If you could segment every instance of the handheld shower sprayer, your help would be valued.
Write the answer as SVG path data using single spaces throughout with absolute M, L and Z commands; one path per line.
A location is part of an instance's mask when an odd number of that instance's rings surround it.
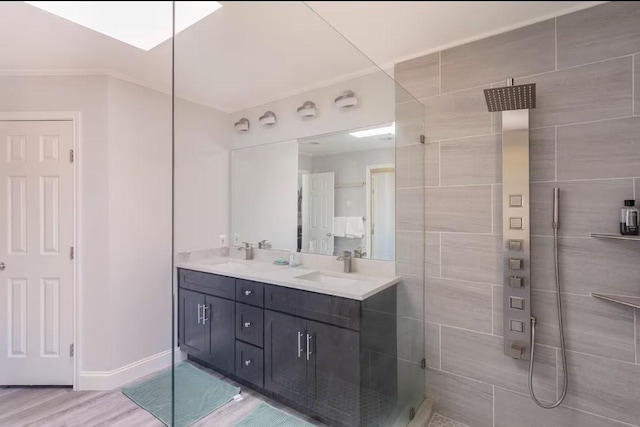
M 535 316 L 531 315 L 531 338 L 529 367 L 528 384 L 530 395 L 536 404 L 545 409 L 550 409 L 558 407 L 564 400 L 566 396 L 568 387 L 568 378 L 566 353 L 563 322 L 561 290 L 559 276 L 558 241 L 559 217 L 559 188 L 554 188 L 553 193 L 553 223 L 552 221 L 554 240 L 555 282 L 556 283 L 557 303 L 560 342 L 563 368 L 563 385 L 562 392 L 559 398 L 556 402 L 549 404 L 542 403 L 536 397 L 532 385 L 535 348 L 535 331 L 537 320 Z

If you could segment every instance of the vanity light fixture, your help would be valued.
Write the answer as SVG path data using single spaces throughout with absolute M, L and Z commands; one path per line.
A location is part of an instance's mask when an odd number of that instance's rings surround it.
M 239 121 L 234 124 L 234 127 L 236 131 L 241 132 L 248 132 L 250 127 L 250 123 L 248 119 L 246 118 L 241 118 Z
M 271 111 L 266 111 L 259 119 L 259 123 L 265 126 L 271 126 L 276 124 L 276 114 Z
M 317 112 L 315 103 L 311 101 L 305 101 L 302 106 L 297 109 L 297 113 L 300 117 L 305 118 L 312 118 L 316 116 Z
M 358 98 L 354 92 L 350 90 L 344 92 L 334 100 L 334 104 L 339 108 L 345 110 L 353 108 L 358 105 Z
M 358 131 L 350 133 L 350 135 L 359 138 L 376 136 L 381 135 L 395 135 L 395 122 L 388 126 L 370 129 Z

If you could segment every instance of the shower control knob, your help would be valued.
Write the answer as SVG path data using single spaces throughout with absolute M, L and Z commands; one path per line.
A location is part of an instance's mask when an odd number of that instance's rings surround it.
M 517 359 L 521 359 L 524 351 L 524 347 L 523 345 L 516 342 L 515 342 L 511 344 L 509 351 L 509 355 L 514 358 Z
M 522 259 L 514 258 L 510 258 L 509 261 L 509 269 L 512 270 L 522 270 L 523 268 L 523 261 Z

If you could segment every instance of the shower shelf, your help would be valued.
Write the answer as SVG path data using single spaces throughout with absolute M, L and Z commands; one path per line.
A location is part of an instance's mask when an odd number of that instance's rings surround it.
M 640 309 L 640 297 L 629 297 L 603 294 L 591 293 L 591 296 L 600 299 L 612 302 L 631 307 L 638 309 Z
M 640 236 L 635 236 L 615 234 L 592 233 L 591 233 L 589 237 L 604 239 L 624 240 L 631 241 L 639 241 L 640 243 Z

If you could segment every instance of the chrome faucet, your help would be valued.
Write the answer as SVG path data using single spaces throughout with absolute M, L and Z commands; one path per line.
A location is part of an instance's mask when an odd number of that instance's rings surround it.
M 267 240 L 263 240 L 259 242 L 258 243 L 258 248 L 261 249 L 270 249 L 272 248 L 272 244 Z
M 344 251 L 342 256 L 340 256 L 336 259 L 339 261 L 343 261 L 344 263 L 344 270 L 342 270 L 346 273 L 351 273 L 352 269 L 352 265 L 351 263 L 352 259 L 351 252 L 349 251 Z
M 253 248 L 250 243 L 246 242 L 242 243 L 246 246 L 241 246 L 236 249 L 239 251 L 244 250 L 245 254 L 245 260 L 252 260 L 253 258 Z

